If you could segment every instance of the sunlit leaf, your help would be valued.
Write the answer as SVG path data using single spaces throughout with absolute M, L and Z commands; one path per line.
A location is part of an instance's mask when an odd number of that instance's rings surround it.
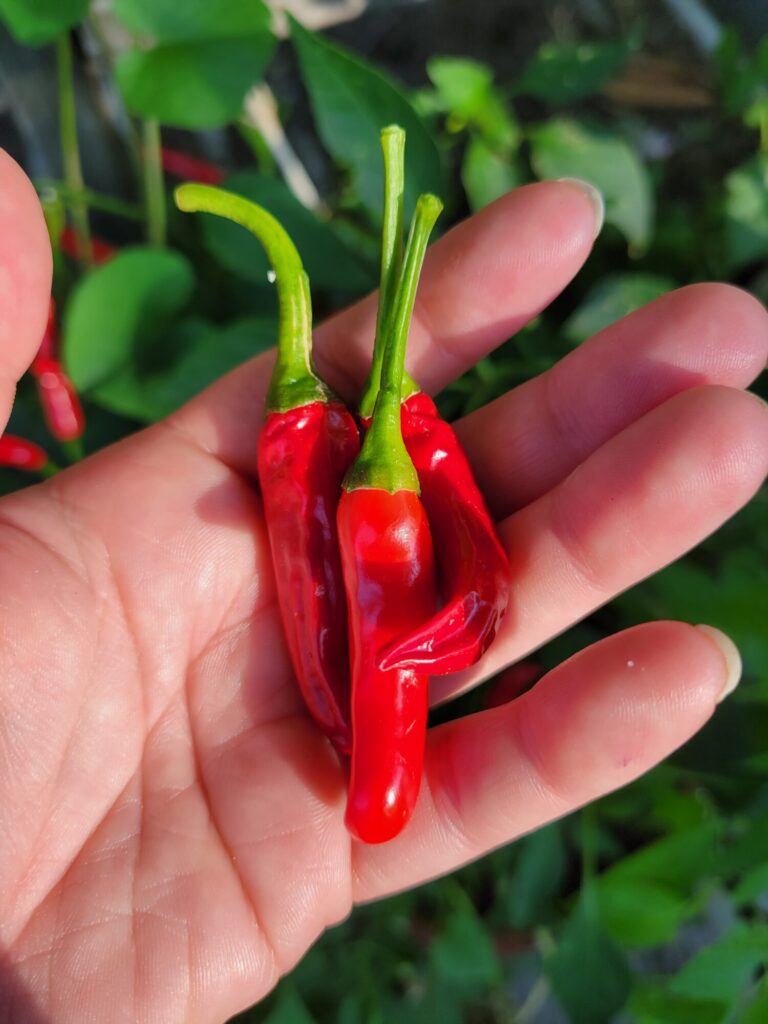
M 648 244 L 652 233 L 654 214 L 654 199 L 648 172 L 635 151 L 625 139 L 614 132 L 568 119 L 555 118 L 542 124 L 531 131 L 531 159 L 536 174 L 543 179 L 574 177 L 588 181 L 600 190 L 605 201 L 606 220 L 620 229 L 635 250 L 643 250 Z
M 135 358 L 138 344 L 145 344 L 164 330 L 171 315 L 177 313 L 188 301 L 194 286 L 194 273 L 188 261 L 179 253 L 151 248 L 136 247 L 124 250 L 106 264 L 90 272 L 80 283 L 68 303 L 63 326 L 63 355 L 66 367 L 77 388 L 86 391 L 107 379 Z
M 350 169 L 360 198 L 376 215 L 380 214 L 383 186 L 383 163 L 379 137 L 380 129 L 391 123 L 400 124 L 407 132 L 406 153 L 405 198 L 406 216 L 412 211 L 417 195 L 423 192 L 442 192 L 442 175 L 438 153 L 432 137 L 401 89 L 382 73 L 351 53 L 310 32 L 291 19 L 291 36 L 309 95 L 319 134 L 328 151 L 339 164 Z

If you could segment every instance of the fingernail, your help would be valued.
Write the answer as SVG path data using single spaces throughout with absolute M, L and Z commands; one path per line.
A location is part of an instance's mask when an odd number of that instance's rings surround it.
M 563 177 L 556 180 L 562 183 L 571 185 L 579 190 L 586 196 L 590 203 L 593 211 L 594 221 L 594 237 L 596 238 L 603 226 L 605 214 L 605 206 L 602 194 L 596 187 L 586 180 L 574 177 Z
M 724 633 L 718 629 L 709 625 L 701 624 L 695 627 L 706 635 L 716 644 L 724 659 L 726 666 L 726 682 L 718 698 L 718 704 L 735 690 L 741 678 L 742 672 L 742 662 L 740 654 L 734 642 Z

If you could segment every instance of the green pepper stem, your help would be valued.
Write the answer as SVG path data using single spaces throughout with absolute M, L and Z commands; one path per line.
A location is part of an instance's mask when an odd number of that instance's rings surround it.
M 78 253 L 86 266 L 92 266 L 93 260 L 87 204 L 81 196 L 84 190 L 84 184 L 77 131 L 77 125 L 72 48 L 69 32 L 65 30 L 57 40 L 57 69 L 59 100 L 59 126 L 60 142 L 65 179 L 68 187 L 77 198 L 73 198 L 70 205 L 74 224 Z
M 312 328 L 311 302 L 308 279 L 296 248 L 285 230 L 273 216 L 257 204 L 240 196 L 212 186 L 188 183 L 177 187 L 174 194 L 177 207 L 186 212 L 205 212 L 221 216 L 247 228 L 261 243 L 273 268 L 276 283 L 280 318 L 278 338 L 278 353 L 267 397 L 267 412 L 286 411 L 314 401 L 328 401 L 334 396 L 315 373 L 311 358 Z
M 372 415 L 380 382 L 381 369 L 391 316 L 393 302 L 402 267 L 403 257 L 403 207 L 405 131 L 397 125 L 390 125 L 382 130 L 380 134 L 384 165 L 384 201 L 381 252 L 381 264 L 376 329 L 371 369 L 363 390 L 359 405 L 360 416 L 367 419 Z
M 419 493 L 418 475 L 403 442 L 400 411 L 407 342 L 419 279 L 430 234 L 443 207 L 441 201 L 433 194 L 419 196 L 407 243 L 403 268 L 392 308 L 390 332 L 381 367 L 381 384 L 376 401 L 372 420 L 359 456 L 351 468 L 344 483 L 345 489 L 372 488 L 382 489 L 392 493 L 403 490 Z
M 144 178 L 144 197 L 147 225 L 147 239 L 150 245 L 158 247 L 166 246 L 166 201 L 162 163 L 162 146 L 160 126 L 158 120 L 146 119 L 142 126 L 142 158 Z

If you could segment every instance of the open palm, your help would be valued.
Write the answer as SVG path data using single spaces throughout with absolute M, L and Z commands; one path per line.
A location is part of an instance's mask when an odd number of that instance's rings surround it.
M 728 660 L 709 634 L 680 623 L 650 623 L 600 642 L 557 669 L 517 702 L 430 731 L 424 785 L 413 821 L 396 842 L 372 849 L 353 844 L 343 826 L 345 771 L 302 709 L 283 644 L 254 468 L 256 440 L 272 357 L 268 353 L 223 379 L 168 420 L 100 453 L 45 484 L 3 499 L 0 510 L 0 1019 L 19 1022 L 219 1022 L 261 997 L 355 901 L 377 898 L 451 869 L 639 775 L 690 736 L 709 717 L 729 678 Z M 756 301 L 726 286 L 701 285 L 669 295 L 605 331 L 545 374 L 467 418 L 458 427 L 512 556 L 512 603 L 502 634 L 480 666 L 459 678 L 435 680 L 436 700 L 487 677 L 697 543 L 748 500 L 763 479 L 768 459 L 768 415 L 762 403 L 743 391 L 766 361 L 768 317 Z M 595 214 L 586 194 L 572 183 L 545 183 L 518 190 L 451 232 L 430 251 L 418 300 L 409 361 L 416 378 L 435 392 L 514 332 L 557 294 L 586 259 L 594 237 Z M 44 227 L 30 185 L 9 158 L 0 158 L 0 401 L 7 416 L 15 381 L 30 362 L 45 314 L 51 267 Z M 375 312 L 370 298 L 316 331 L 316 356 L 321 373 L 350 401 L 365 374 Z

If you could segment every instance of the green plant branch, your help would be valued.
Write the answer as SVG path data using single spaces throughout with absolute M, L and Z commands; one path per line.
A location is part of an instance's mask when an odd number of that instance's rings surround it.
M 59 119 L 60 143 L 65 181 L 72 197 L 70 206 L 80 257 L 86 266 L 92 266 L 92 252 L 87 204 L 84 199 L 75 199 L 74 195 L 81 195 L 85 192 L 77 133 L 76 110 L 74 87 L 73 62 L 70 34 L 65 32 L 58 38 L 57 49 L 57 68 L 59 99 Z
M 45 197 L 52 201 L 58 198 L 68 205 L 79 203 L 85 203 L 90 209 L 99 210 L 105 213 L 136 221 L 144 221 L 144 213 L 139 205 L 97 191 L 86 187 L 76 190 L 71 188 L 66 182 L 53 179 L 35 178 L 33 182 L 41 198 Z
M 167 217 L 162 163 L 160 126 L 158 120 L 148 119 L 142 123 L 142 155 L 145 205 L 147 221 L 147 238 L 150 245 L 162 247 L 166 244 L 166 223 Z

